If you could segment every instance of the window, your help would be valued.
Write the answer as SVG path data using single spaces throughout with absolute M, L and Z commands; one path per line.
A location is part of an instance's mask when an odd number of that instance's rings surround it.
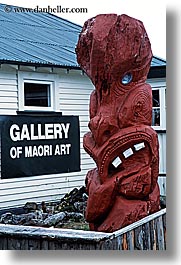
M 166 92 L 166 87 L 162 85 L 163 86 L 153 87 L 152 88 L 152 126 L 156 129 L 161 129 L 165 130 L 166 128 L 166 106 L 165 102 L 166 102 L 165 98 Z
M 19 98 L 19 110 L 22 111 L 59 111 L 58 108 L 58 96 L 55 94 L 59 92 L 56 89 L 56 84 L 57 76 L 54 74 L 32 73 L 26 72 L 19 72 L 18 78 Z
M 153 100 L 152 107 L 152 125 L 155 126 L 160 126 L 160 99 L 159 90 L 153 90 L 152 93 L 152 102 Z
M 51 97 L 50 89 L 50 85 L 48 84 L 27 83 L 25 81 L 24 86 L 24 105 L 27 106 L 45 107 L 50 107 L 51 105 L 51 100 L 50 95 Z

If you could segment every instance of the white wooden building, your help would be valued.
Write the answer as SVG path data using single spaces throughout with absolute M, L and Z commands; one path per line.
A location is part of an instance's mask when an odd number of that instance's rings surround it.
M 28 201 L 52 201 L 60 199 L 64 194 L 76 187 L 81 187 L 84 183 L 85 178 L 87 171 L 95 166 L 94 162 L 84 150 L 82 144 L 82 137 L 88 131 L 89 111 L 89 98 L 90 94 L 94 88 L 90 80 L 82 71 L 76 61 L 75 51 L 75 47 L 81 27 L 68 21 L 49 14 L 36 13 L 5 13 L 3 10 L 4 5 L 0 5 L 0 111 L 0 115 L 18 115 L 18 113 L 35 111 L 46 112 L 62 112 L 63 115 L 79 115 L 80 124 L 81 172 L 69 173 L 41 175 L 8 179 L 2 179 L 0 175 L 0 210 L 24 205 Z M 165 74 L 166 62 L 159 58 L 153 57 L 151 69 L 148 78 L 148 83 L 150 83 L 153 89 L 153 122 L 154 128 L 158 131 L 160 146 L 160 173 L 159 182 L 162 195 L 166 194 L 166 102 L 165 98 L 166 86 Z M 45 104 L 39 101 L 39 105 L 35 107 L 27 103 L 31 91 L 35 100 L 40 97 L 49 102 Z M 29 83 L 34 84 L 34 90 L 29 91 L 28 87 Z M 43 89 L 39 91 L 39 96 L 35 88 L 41 88 L 43 84 Z

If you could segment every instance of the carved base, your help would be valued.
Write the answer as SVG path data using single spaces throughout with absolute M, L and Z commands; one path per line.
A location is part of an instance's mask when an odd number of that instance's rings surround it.
M 128 200 L 121 196 L 116 196 L 114 204 L 111 210 L 107 216 L 102 222 L 98 223 L 98 222 L 94 223 L 90 223 L 90 230 L 102 232 L 113 232 L 145 217 L 154 212 L 160 211 L 159 192 L 158 184 L 155 189 L 149 197 L 149 199 L 144 201 L 142 200 Z

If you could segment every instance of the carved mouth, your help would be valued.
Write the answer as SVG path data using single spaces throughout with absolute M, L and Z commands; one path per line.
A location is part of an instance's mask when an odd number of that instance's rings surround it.
M 137 152 L 145 148 L 145 142 L 143 141 L 144 142 L 139 142 L 133 145 L 133 147 L 129 147 L 129 148 L 123 151 L 122 151 L 118 149 L 118 150 L 115 152 L 119 154 L 109 163 L 108 170 L 108 175 L 109 175 L 118 171 L 118 172 L 124 169 L 124 161 L 130 157 L 131 156 L 135 155 L 135 152 Z
M 86 150 L 93 158 L 97 164 L 100 178 L 104 182 L 107 177 L 111 177 L 116 174 L 120 174 L 124 172 L 124 170 L 129 171 L 133 170 L 133 162 L 139 164 L 141 168 L 141 163 L 134 157 L 138 157 L 141 151 L 143 154 L 143 150 L 146 150 L 154 154 L 154 150 L 152 150 L 152 146 L 153 140 L 152 138 L 153 130 L 145 126 L 140 128 L 134 127 L 129 128 L 129 132 L 123 129 L 118 133 L 111 137 L 107 142 L 107 143 L 100 147 L 97 147 L 92 139 L 89 141 L 85 141 L 84 146 Z M 93 138 L 90 133 L 89 137 Z M 91 146 L 88 144 L 94 144 Z
M 136 161 L 136 157 L 138 153 L 147 147 L 147 143 L 142 139 L 134 140 L 136 139 L 129 139 L 129 141 L 125 143 L 122 143 L 121 139 L 120 139 L 116 141 L 116 144 L 114 141 L 112 148 L 110 148 L 107 152 L 105 149 L 105 154 L 102 159 L 101 163 L 99 165 L 99 175 L 102 181 L 104 181 L 106 177 L 111 177 L 115 175 L 115 174 L 122 173 L 126 170 L 126 171 L 130 171 L 129 168 L 131 169 L 132 168 L 133 170 L 133 165 L 128 163 L 131 163 L 134 159 L 136 164 L 138 164 Z

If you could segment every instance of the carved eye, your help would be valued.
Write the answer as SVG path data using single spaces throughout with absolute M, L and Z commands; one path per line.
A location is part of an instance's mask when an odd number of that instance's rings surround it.
M 130 73 L 126 73 L 123 77 L 121 81 L 123 85 L 129 84 L 132 80 L 132 74 Z

